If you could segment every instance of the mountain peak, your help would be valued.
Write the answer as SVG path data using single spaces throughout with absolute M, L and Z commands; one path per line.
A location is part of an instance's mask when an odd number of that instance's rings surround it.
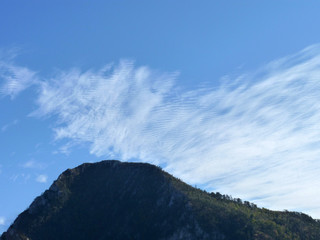
M 35 199 L 28 209 L 21 213 L 7 231 L 1 236 L 0 240 L 75 239 L 199 239 L 233 239 L 320 239 L 320 224 L 305 214 L 273 211 L 258 208 L 251 204 L 243 204 L 241 200 L 235 201 L 225 198 L 220 194 L 209 193 L 192 187 L 175 178 L 158 167 L 145 163 L 132 163 L 108 160 L 95 163 L 85 163 L 75 168 L 64 171 L 43 194 Z

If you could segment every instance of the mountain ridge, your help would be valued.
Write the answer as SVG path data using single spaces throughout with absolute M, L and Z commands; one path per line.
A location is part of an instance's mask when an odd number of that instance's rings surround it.
M 208 193 L 199 189 L 192 187 L 155 166 L 147 163 L 138 163 L 122 162 L 115 160 L 107 160 L 96 163 L 85 163 L 75 168 L 64 171 L 43 194 L 36 198 L 26 210 L 21 213 L 7 231 L 2 234 L 0 240 L 75 239 L 179 239 L 201 239 L 224 240 L 251 239 L 259 240 L 270 239 L 320 239 L 320 223 L 308 216 L 302 213 L 272 211 L 258 208 L 253 204 L 246 202 L 242 203 L 240 199 L 233 200 L 219 193 Z

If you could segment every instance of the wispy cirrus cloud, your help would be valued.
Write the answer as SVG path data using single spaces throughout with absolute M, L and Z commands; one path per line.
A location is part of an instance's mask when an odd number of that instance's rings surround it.
M 102 69 L 85 71 L 77 70 L 65 71 L 51 79 L 42 82 L 40 94 L 37 101 L 39 107 L 33 116 L 54 116 L 58 118 L 55 130 L 57 139 L 69 139 L 69 145 L 88 142 L 92 154 L 105 157 L 116 157 L 124 160 L 137 159 L 147 162 L 164 165 L 166 170 L 193 184 L 204 184 L 207 189 L 229 193 L 274 209 L 302 210 L 320 218 L 319 196 L 320 172 L 320 125 L 320 55 L 319 46 L 312 46 L 297 54 L 273 62 L 254 73 L 242 75 L 233 79 L 224 79 L 218 87 L 208 87 L 185 91 L 174 84 L 178 74 L 162 74 L 147 67 L 136 67 L 132 62 L 124 61 L 117 65 L 109 65 Z
M 286 208 L 306 211 L 320 217 L 316 187 L 320 184 L 318 176 L 319 168 L 319 129 L 316 124 L 320 121 L 318 104 L 319 80 L 319 46 L 313 46 L 295 55 L 273 62 L 255 74 L 242 75 L 235 79 L 226 80 L 217 88 L 203 88 L 185 92 L 175 85 L 176 74 L 161 74 L 147 67 L 135 67 L 133 63 L 125 61 L 115 66 L 110 65 L 97 71 L 87 71 L 75 70 L 62 72 L 54 78 L 47 81 L 37 81 L 35 73 L 27 68 L 16 66 L 11 62 L 0 61 L 1 94 L 13 98 L 27 88 L 36 83 L 41 87 L 38 103 L 39 109 L 32 114 L 39 116 L 59 116 L 56 130 L 56 139 L 68 138 L 70 142 L 62 148 L 85 142 L 90 144 L 90 152 L 99 156 L 116 157 L 126 160 L 137 158 L 147 162 L 165 165 L 167 170 L 193 184 L 205 183 L 207 188 L 230 193 L 259 203 L 264 206 L 279 209 Z M 8 127 L 4 126 L 3 131 Z
M 31 169 L 41 169 L 45 168 L 45 164 L 41 162 L 37 161 L 36 161 L 32 159 L 33 160 L 29 160 L 25 162 L 22 164 L 21 165 L 22 168 Z
M 15 174 L 12 174 L 10 178 L 11 181 L 14 182 L 18 181 L 19 182 L 23 182 L 25 183 L 30 179 L 31 175 L 27 173 L 19 173 Z
M 1 132 L 5 132 L 11 127 L 17 125 L 19 121 L 16 119 L 15 120 L 2 126 L 1 128 Z
M 9 96 L 12 100 L 21 92 L 37 82 L 37 77 L 35 72 L 26 67 L 23 67 L 16 64 L 13 61 L 16 55 L 15 51 L 12 51 L 4 55 L 2 51 L 0 54 L 0 96 Z

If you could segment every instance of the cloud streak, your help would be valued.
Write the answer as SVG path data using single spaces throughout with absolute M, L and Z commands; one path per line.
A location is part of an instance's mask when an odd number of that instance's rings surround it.
M 203 87 L 188 92 L 175 84 L 178 73 L 160 73 L 147 67 L 136 67 L 131 61 L 123 61 L 118 64 L 111 64 L 99 70 L 82 71 L 78 69 L 63 71 L 51 79 L 42 82 L 39 96 L 37 101 L 38 109 L 31 115 L 41 117 L 55 117 L 57 121 L 55 132 L 56 139 L 69 139 L 69 146 L 81 143 L 89 144 L 91 153 L 100 156 L 125 160 L 137 159 L 165 166 L 166 170 L 192 184 L 202 184 L 209 190 L 219 191 L 253 201 L 263 206 L 281 210 L 285 208 L 291 210 L 304 211 L 316 217 L 320 217 L 320 176 L 320 131 L 319 127 L 320 117 L 320 55 L 319 46 L 312 46 L 297 54 L 272 62 L 258 71 L 233 78 L 223 78 L 219 87 Z M 6 92 L 20 92 L 14 90 Z
M 2 126 L 1 128 L 1 132 L 5 132 L 11 127 L 17 125 L 19 121 L 16 119 L 15 120 L 9 123 Z
M 15 56 L 15 52 L 10 52 L 8 56 L 3 56 L 6 55 L 0 52 L 0 96 L 8 96 L 13 99 L 20 93 L 28 88 L 37 82 L 37 77 L 35 72 L 26 67 L 19 66 L 12 62 Z

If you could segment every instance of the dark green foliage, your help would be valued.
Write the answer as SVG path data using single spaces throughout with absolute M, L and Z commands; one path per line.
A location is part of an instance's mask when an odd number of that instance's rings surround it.
M 175 179 L 172 179 L 183 193 L 187 195 L 188 199 L 193 203 L 193 209 L 197 215 L 199 220 L 208 232 L 211 229 L 219 229 L 224 233 L 227 239 L 234 240 L 241 239 L 245 240 L 254 239 L 258 240 L 269 239 L 277 239 L 281 240 L 286 239 L 320 239 L 320 223 L 306 214 L 294 212 L 289 212 L 271 211 L 263 208 L 259 208 L 254 204 L 247 201 L 243 202 L 238 198 L 235 199 L 228 195 L 223 195 L 218 192 L 209 194 L 204 191 L 190 187 Z
M 50 188 L 34 201 L 28 209 L 21 213 L 9 230 L 1 236 L 0 240 L 22 239 L 39 240 L 61 239 L 194 239 L 256 240 L 273 239 L 283 240 L 288 239 L 320 239 L 320 223 L 303 213 L 270 211 L 271 210 L 257 208 L 255 204 L 236 198 L 218 193 L 210 193 L 191 187 L 158 168 L 149 164 L 135 163 L 122 163 L 118 161 L 103 161 L 95 164 L 84 164 L 74 169 L 65 171 L 53 184 Z

